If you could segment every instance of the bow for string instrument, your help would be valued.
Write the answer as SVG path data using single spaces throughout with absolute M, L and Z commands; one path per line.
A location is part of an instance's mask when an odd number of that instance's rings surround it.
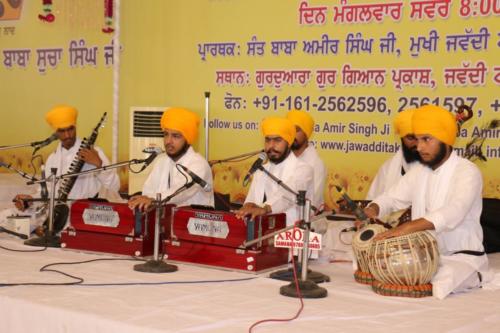
M 69 213 L 69 208 L 66 203 L 68 196 L 74 185 L 78 176 L 63 179 L 58 191 L 57 204 L 54 208 L 54 216 L 53 220 L 54 222 L 53 229 L 55 233 L 61 231 L 65 224 Z M 105 112 L 88 139 L 84 138 L 81 143 L 77 153 L 68 170 L 67 173 L 76 173 L 80 172 L 85 163 L 79 156 L 80 151 L 83 149 L 89 149 L 95 142 L 97 138 L 99 130 L 106 119 L 107 113 Z M 48 228 L 48 218 L 44 223 L 44 228 Z

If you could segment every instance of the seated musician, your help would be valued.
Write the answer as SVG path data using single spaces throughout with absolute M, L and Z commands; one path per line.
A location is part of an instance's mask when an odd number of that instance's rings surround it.
M 156 193 L 161 193 L 162 200 L 179 189 L 188 181 L 189 176 L 184 172 L 179 171 L 177 164 L 181 164 L 206 182 L 212 187 L 212 173 L 208 162 L 198 153 L 194 151 L 192 145 L 197 139 L 200 120 L 198 115 L 188 110 L 181 108 L 167 108 L 163 114 L 161 120 L 161 125 L 164 135 L 164 145 L 167 156 L 161 156 L 155 164 L 153 169 L 143 186 L 142 195 L 132 197 L 129 201 L 129 207 L 133 209 L 138 208 L 143 210 L 148 208 L 156 197 Z M 181 206 L 194 204 L 214 207 L 214 195 L 213 190 L 203 191 L 200 185 L 196 184 L 172 198 L 169 202 Z
M 313 168 L 314 184 L 314 194 L 315 202 L 312 202 L 313 205 L 319 208 L 324 205 L 324 191 L 327 172 L 325 165 L 319 156 L 313 144 L 308 141 L 313 133 L 314 127 L 314 121 L 310 114 L 304 111 L 293 110 L 287 113 L 287 118 L 296 126 L 296 135 L 293 143 L 291 147 L 292 151 L 298 159 L 302 160 Z
M 383 216 L 392 210 L 400 209 L 411 205 L 413 220 L 377 235 L 376 240 L 399 236 L 419 231 L 429 230 L 436 234 L 440 255 L 440 263 L 438 271 L 432 280 L 434 297 L 444 299 L 449 293 L 464 291 L 481 286 L 488 274 L 488 259 L 484 252 L 482 241 L 483 233 L 480 223 L 480 216 L 482 208 L 482 177 L 478 168 L 471 162 L 457 155 L 453 148 L 457 133 L 457 126 L 454 115 L 439 106 L 427 105 L 416 110 L 412 118 L 412 126 L 417 142 L 417 149 L 421 158 L 421 163 L 412 168 L 395 186 L 376 198 L 365 210 L 368 217 Z
M 399 135 L 401 139 L 401 149 L 391 158 L 384 163 L 377 173 L 371 185 L 367 195 L 367 200 L 372 200 L 398 182 L 400 178 L 414 166 L 418 164 L 420 157 L 417 151 L 417 142 L 413 133 L 411 120 L 415 109 L 408 109 L 397 114 L 394 120 L 394 132 Z
M 70 172 L 71 164 L 79 159 L 85 162 L 81 171 L 109 165 L 109 161 L 102 150 L 95 146 L 88 149 L 79 149 L 82 141 L 77 135 L 76 123 L 78 112 L 74 107 L 68 106 L 57 106 L 50 110 L 45 117 L 48 124 L 54 129 L 59 141 L 55 151 L 49 155 L 45 164 L 45 172 L 47 177 L 49 176 L 52 168 L 57 168 L 57 176 Z M 68 195 L 68 199 L 82 199 L 93 198 L 98 195 L 102 188 L 117 194 L 120 186 L 119 178 L 117 174 L 114 170 L 107 170 L 105 171 L 78 176 Z M 22 194 L 18 194 L 15 198 L 15 207 L 23 212 L 31 203 L 29 201 L 33 196 Z M 54 224 L 55 231 L 60 231 L 65 224 Z
M 263 165 L 265 169 L 278 178 L 285 184 L 295 191 L 302 190 L 306 190 L 306 197 L 312 201 L 314 198 L 314 180 L 312 168 L 307 164 L 296 157 L 291 151 L 291 146 L 295 138 L 296 130 L 292 122 L 288 119 L 275 117 L 270 117 L 263 120 L 261 126 L 262 132 L 265 137 L 264 149 L 269 162 Z M 242 218 L 246 216 L 253 218 L 270 213 L 278 213 L 285 212 L 287 216 L 287 225 L 291 225 L 299 219 L 299 213 L 295 196 L 284 189 L 261 170 L 257 170 L 254 175 L 249 191 L 244 204 L 242 208 L 236 212 L 237 217 Z

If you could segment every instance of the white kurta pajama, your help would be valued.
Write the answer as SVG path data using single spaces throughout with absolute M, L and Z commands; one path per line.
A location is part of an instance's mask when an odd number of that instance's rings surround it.
M 120 185 L 119 178 L 115 170 L 107 170 L 78 176 L 73 187 L 68 196 L 69 199 L 82 199 L 91 198 L 98 194 L 102 187 L 106 188 L 110 191 L 118 192 Z M 47 159 L 45 166 L 45 173 L 47 178 L 51 173 L 51 168 L 57 168 L 57 175 L 68 173 L 71 164 L 75 159 L 81 144 L 81 140 L 77 138 L 74 145 L 69 150 L 62 147 L 60 142 L 56 149 Z M 99 147 L 94 147 L 102 161 L 102 167 L 110 164 L 108 159 Z M 96 168 L 96 166 L 85 163 L 80 171 L 84 171 Z M 56 194 L 61 183 L 61 180 L 56 186 Z
M 399 149 L 394 156 L 387 160 L 383 164 L 378 171 L 373 181 L 370 186 L 367 196 L 367 200 L 372 200 L 386 191 L 395 184 L 403 177 L 402 172 L 402 168 L 406 174 L 414 166 L 418 164 L 418 162 L 407 163 L 404 158 L 403 154 L 402 149 Z
M 312 203 L 316 208 L 320 208 L 324 203 L 324 192 L 325 184 L 327 173 L 326 168 L 324 164 L 313 145 L 309 143 L 309 146 L 305 149 L 301 155 L 297 157 L 300 160 L 311 166 L 313 170 L 314 184 L 314 200 Z
M 297 221 L 300 215 L 295 196 L 284 189 L 262 171 L 257 170 L 254 175 L 245 203 L 249 202 L 261 206 L 266 205 L 270 205 L 273 213 L 286 212 L 287 225 L 291 225 Z M 298 159 L 292 152 L 288 157 L 280 163 L 276 164 L 269 162 L 263 165 L 264 168 L 279 179 L 285 184 L 295 191 L 306 190 L 306 198 L 314 202 L 314 180 L 312 167 Z
M 157 162 L 153 165 L 153 169 L 143 186 L 143 195 L 156 199 L 156 193 L 161 193 L 162 200 L 183 186 L 186 182 L 186 177 L 191 181 L 191 176 L 182 174 L 177 168 L 175 164 L 181 164 L 205 181 L 213 188 L 212 173 L 209 164 L 200 154 L 196 153 L 192 147 L 189 147 L 185 154 L 176 162 L 167 156 L 160 157 Z M 213 189 L 209 191 L 204 191 L 197 183 L 190 188 L 178 194 L 168 202 L 181 206 L 196 204 L 197 205 L 214 206 L 214 196 Z
M 468 250 L 480 252 L 484 251 L 482 242 L 483 236 L 480 220 L 480 216 L 482 208 L 482 176 L 477 167 L 471 162 L 458 156 L 453 151 L 448 160 L 436 170 L 417 163 L 394 187 L 373 201 L 380 206 L 379 216 L 384 216 L 392 210 L 397 210 L 412 205 L 412 219 L 423 218 L 433 223 L 435 228 L 434 233 L 438 243 L 440 255 L 440 263 L 438 271 L 431 281 L 433 285 L 433 295 L 440 299 L 446 297 L 449 293 L 463 291 L 480 285 L 477 271 L 486 277 L 488 272 L 488 260 L 486 255 L 477 256 L 465 254 L 453 254 L 458 251 Z

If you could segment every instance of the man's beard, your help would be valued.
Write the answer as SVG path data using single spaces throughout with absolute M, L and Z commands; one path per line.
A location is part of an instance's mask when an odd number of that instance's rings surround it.
M 307 142 L 308 141 L 305 141 L 301 144 L 299 144 L 297 140 L 294 140 L 291 146 L 291 150 L 293 151 L 298 150 L 304 146 Z
M 271 162 L 274 164 L 278 164 L 285 160 L 288 156 L 291 150 L 289 147 L 287 147 L 285 152 L 279 157 L 278 158 L 270 157 L 267 151 L 266 152 L 267 155 L 270 162 Z M 272 151 L 275 152 L 277 151 Z
M 176 153 L 172 154 L 169 154 L 167 151 L 167 155 L 173 160 L 176 161 L 185 154 L 188 149 L 191 146 L 186 142 L 182 148 Z
M 436 156 L 431 160 L 427 162 L 422 160 L 421 162 L 425 165 L 431 168 L 433 168 L 441 163 L 446 156 L 447 154 L 447 145 L 441 142 L 440 143 L 439 150 Z
M 408 148 L 404 143 L 402 140 L 402 150 L 403 156 L 405 160 L 407 163 L 411 163 L 415 161 L 421 161 L 421 158 L 416 148 L 417 147 L 412 148 Z

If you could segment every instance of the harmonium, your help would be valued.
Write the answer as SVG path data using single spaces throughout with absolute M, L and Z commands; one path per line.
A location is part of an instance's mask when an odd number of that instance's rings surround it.
M 71 249 L 137 256 L 147 256 L 153 254 L 154 242 L 155 218 L 156 210 L 146 213 L 131 210 L 126 203 L 115 203 L 86 200 L 78 200 L 71 205 L 70 224 L 66 229 L 61 232 L 61 247 Z M 166 205 L 162 210 L 160 218 L 160 228 L 164 232 L 169 232 L 172 205 Z
M 288 249 L 274 247 L 274 236 L 248 247 L 244 247 L 244 242 L 253 240 L 286 227 L 286 214 L 272 214 L 259 217 L 254 220 L 246 219 L 238 219 L 232 212 L 198 209 L 187 207 L 174 207 L 172 211 L 171 224 L 169 228 L 170 234 L 164 241 L 164 252 L 170 260 L 211 266 L 219 268 L 257 273 L 266 270 L 287 264 L 288 258 Z

